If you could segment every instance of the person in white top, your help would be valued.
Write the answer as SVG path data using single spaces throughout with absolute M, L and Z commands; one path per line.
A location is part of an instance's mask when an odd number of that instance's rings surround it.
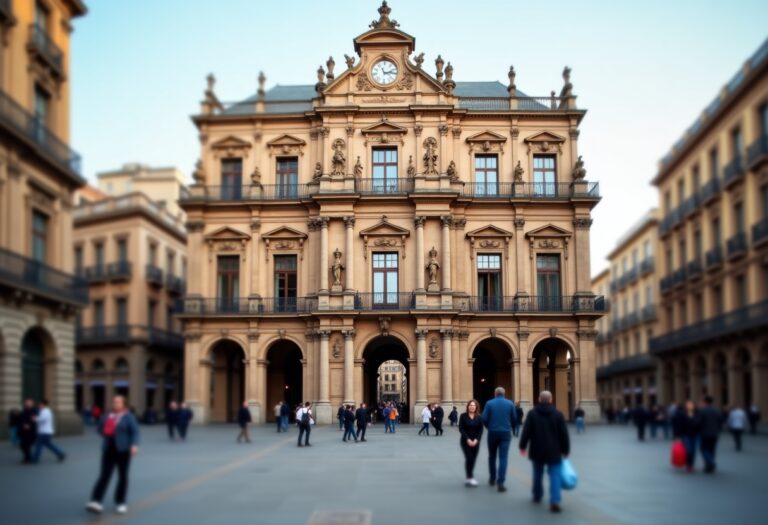
M 426 405 L 423 409 L 421 413 L 422 422 L 422 426 L 418 434 L 421 435 L 426 432 L 425 436 L 429 436 L 429 428 L 432 415 L 431 405 Z
M 741 408 L 737 406 L 732 409 L 728 414 L 727 422 L 727 426 L 733 437 L 736 451 L 742 451 L 742 436 L 747 424 L 747 417 L 745 411 Z
M 44 400 L 39 403 L 39 410 L 36 419 L 38 432 L 32 459 L 33 463 L 38 463 L 43 447 L 45 447 L 55 454 L 60 462 L 64 461 L 66 454 L 54 444 L 52 439 L 54 434 L 54 416 L 48 405 L 48 401 Z
M 299 428 L 298 445 L 299 447 L 306 446 L 311 446 L 309 442 L 309 438 L 311 430 L 311 425 L 313 422 L 313 415 L 311 409 L 311 402 L 306 402 L 304 407 L 298 409 L 296 415 Z M 302 446 L 302 437 L 304 437 L 304 443 Z

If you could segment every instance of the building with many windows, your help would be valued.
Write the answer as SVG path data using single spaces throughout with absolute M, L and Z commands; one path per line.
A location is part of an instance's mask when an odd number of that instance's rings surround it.
M 57 416 L 57 429 L 62 432 L 79 431 L 81 424 L 75 413 L 73 392 L 75 315 L 87 302 L 87 287 L 72 274 L 72 203 L 74 191 L 85 183 L 80 173 L 80 157 L 69 148 L 69 42 L 73 19 L 86 13 L 86 8 L 80 0 L 0 1 L 0 410 L 6 415 L 11 408 L 19 408 L 24 398 L 40 399 L 48 397 Z M 0 435 L 5 435 L 7 420 L 0 419 Z
M 379 385 L 378 390 L 378 400 L 382 402 L 392 402 L 397 403 L 404 402 L 407 398 L 407 382 L 405 376 L 405 367 L 399 362 L 395 360 L 385 361 L 379 368 L 378 381 Z
M 601 408 L 618 410 L 623 407 L 648 406 L 657 403 L 656 376 L 656 362 L 649 352 L 649 342 L 656 333 L 659 287 L 654 256 L 658 248 L 658 212 L 654 208 L 627 232 L 608 256 L 609 268 L 593 279 L 593 292 L 609 297 L 610 313 L 598 321 L 597 356 L 598 365 L 597 372 L 598 393 Z
M 172 215 L 167 204 L 177 198 L 176 184 L 166 185 L 167 196 L 158 188 L 153 189 L 153 199 L 143 193 L 141 179 L 132 184 L 120 186 L 119 190 L 136 190 L 121 194 L 114 187 L 111 195 L 89 201 L 86 196 L 94 191 L 81 192 L 82 201 L 74 210 L 74 257 L 76 273 L 88 282 L 91 304 L 79 315 L 76 336 L 77 353 L 76 368 L 76 406 L 80 409 L 96 404 L 103 408 L 114 393 L 124 394 L 139 415 L 149 407 L 159 412 L 171 399 L 180 399 L 183 341 L 174 310 L 186 287 L 186 234 L 180 212 Z M 108 186 L 103 179 L 113 179 L 115 171 L 98 175 L 100 187 Z
M 659 268 L 662 305 L 658 334 L 651 341 L 651 353 L 661 360 L 658 384 L 663 402 L 699 397 L 704 392 L 711 394 L 718 405 L 759 405 L 764 413 L 768 410 L 768 47 L 767 40 L 743 65 L 662 161 L 654 183 L 659 190 L 662 217 L 659 225 L 660 247 Z
M 415 38 L 398 28 L 385 1 L 369 30 L 354 38 L 355 56 L 345 56 L 346 69 L 339 72 L 332 57 L 317 70 L 316 84 L 267 88 L 262 74 L 257 94 L 233 104 L 218 100 L 211 75 L 199 114 L 192 118 L 199 131 L 201 154 L 192 188 L 180 202 L 187 215 L 190 282 L 181 313 L 185 327 L 185 394 L 199 422 L 231 420 L 244 399 L 258 421 L 265 421 L 277 401 L 314 401 L 318 423 L 330 423 L 333 405 L 378 401 L 377 376 L 380 364 L 394 359 L 404 365 L 410 416 L 429 402 L 458 405 L 473 397 L 486 401 L 498 384 L 529 408 L 540 389 L 553 390 L 557 407 L 567 414 L 579 402 L 593 419 L 599 415 L 595 387 L 595 321 L 603 312 L 604 300 L 591 292 L 589 242 L 592 209 L 599 201 L 597 183 L 587 181 L 577 142 L 584 109 L 578 110 L 568 67 L 559 95 L 532 97 L 517 89 L 515 69 L 508 69 L 509 83 L 457 81 L 453 66 L 438 55 L 432 64 L 415 51 Z

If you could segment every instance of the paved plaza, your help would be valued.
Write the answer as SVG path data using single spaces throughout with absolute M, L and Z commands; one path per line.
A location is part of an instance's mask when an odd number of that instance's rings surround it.
M 444 437 L 418 437 L 416 427 L 402 426 L 395 435 L 384 434 L 381 424 L 370 429 L 367 443 L 341 443 L 341 434 L 334 426 L 313 429 L 311 448 L 296 448 L 296 431 L 278 435 L 272 426 L 261 426 L 252 430 L 253 444 L 235 444 L 236 426 L 192 427 L 188 443 L 169 443 L 162 426 L 143 427 L 143 445 L 132 466 L 128 516 L 118 518 L 113 512 L 112 489 L 107 494 L 104 516 L 90 517 L 83 509 L 98 470 L 98 439 L 93 433 L 57 440 L 69 455 L 64 465 L 45 452 L 38 467 L 20 466 L 18 453 L 5 441 L 0 452 L 0 506 L 3 525 L 114 523 L 157 524 L 268 524 L 303 525 L 307 523 L 373 524 L 492 523 L 651 524 L 763 523 L 765 475 L 768 465 L 768 437 L 746 438 L 745 451 L 736 455 L 729 435 L 724 435 L 719 448 L 719 472 L 714 476 L 681 473 L 669 467 L 669 441 L 636 443 L 632 427 L 591 427 L 586 434 L 572 436 L 572 460 L 580 475 L 579 489 L 564 494 L 562 515 L 550 515 L 547 505 L 533 505 L 530 500 L 529 461 L 518 456 L 514 439 L 507 494 L 499 494 L 488 486 L 485 442 L 475 471 L 481 487 L 467 490 L 463 485 L 463 461 L 455 429 L 447 429 Z M 332 521 L 314 511 L 358 513 Z

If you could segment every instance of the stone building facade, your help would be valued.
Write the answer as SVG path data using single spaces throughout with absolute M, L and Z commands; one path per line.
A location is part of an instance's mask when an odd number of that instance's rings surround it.
M 20 408 L 23 398 L 49 398 L 56 414 L 58 431 L 66 434 L 83 428 L 75 413 L 73 392 L 75 315 L 87 302 L 87 288 L 72 272 L 72 203 L 74 191 L 85 183 L 80 173 L 80 157 L 69 148 L 69 42 L 73 19 L 86 13 L 86 7 L 78 0 L 0 1 L 0 411 L 6 415 L 11 408 Z M 0 418 L 0 436 L 6 436 L 7 417 Z
M 668 402 L 700 397 L 705 392 L 713 396 L 718 406 L 758 404 L 764 414 L 768 409 L 768 44 L 767 40 L 743 65 L 670 152 L 662 160 L 654 183 L 659 189 L 661 219 L 659 225 L 660 251 L 659 266 L 662 301 L 660 332 L 651 342 L 651 353 L 660 359 L 658 378 L 662 401 Z
M 598 415 L 595 381 L 595 321 L 602 313 L 605 301 L 591 292 L 589 244 L 590 213 L 599 200 L 597 183 L 587 182 L 577 140 L 584 110 L 578 109 L 567 67 L 559 96 L 531 97 L 516 89 L 514 68 L 508 70 L 509 83 L 454 81 L 454 67 L 438 55 L 430 73 L 423 53 L 415 54 L 415 38 L 399 29 L 385 1 L 370 29 L 354 39 L 355 56 L 345 56 L 346 69 L 338 73 L 333 57 L 318 69 L 315 85 L 266 87 L 263 74 L 256 95 L 229 105 L 218 100 L 212 75 L 195 122 L 200 134 L 201 155 L 190 192 L 180 202 L 187 215 L 190 282 L 181 313 L 185 328 L 185 394 L 199 422 L 232 420 L 241 401 L 247 401 L 257 421 L 265 421 L 276 401 L 313 401 L 319 423 L 330 423 L 335 405 L 377 401 L 377 370 L 385 360 L 398 360 L 406 367 L 409 416 L 429 402 L 460 405 L 474 396 L 486 402 L 496 385 L 505 386 L 511 397 L 529 407 L 540 389 L 553 389 L 557 406 L 567 414 L 579 402 L 592 419 Z

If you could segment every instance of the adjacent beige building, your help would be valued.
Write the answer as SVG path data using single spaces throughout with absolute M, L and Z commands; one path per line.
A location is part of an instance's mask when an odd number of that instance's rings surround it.
M 175 176 L 177 170 L 166 170 L 175 182 L 160 186 L 156 180 L 149 182 L 152 199 L 144 193 L 144 173 L 155 171 L 144 167 L 132 177 L 123 176 L 119 188 L 109 186 L 117 172 L 101 173 L 98 177 L 100 187 L 112 190 L 112 196 L 99 198 L 102 192 L 81 191 L 81 202 L 74 210 L 74 257 L 76 273 L 87 281 L 90 289 L 90 304 L 79 316 L 76 336 L 77 352 L 75 392 L 78 409 L 98 405 L 104 408 L 113 394 L 124 394 L 139 415 L 149 408 L 161 412 L 169 401 L 180 399 L 183 364 L 183 340 L 179 323 L 175 320 L 175 309 L 186 288 L 186 234 L 181 212 L 171 213 L 168 204 L 177 200 L 183 179 Z
M 680 401 L 710 393 L 718 405 L 758 405 L 764 414 L 768 411 L 768 46 L 767 40 L 742 66 L 660 164 L 654 183 L 659 189 L 661 218 L 659 229 L 661 254 L 658 258 L 662 303 L 658 335 L 651 340 L 651 353 L 661 360 L 657 384 L 663 402 Z
M 187 217 L 190 280 L 181 313 L 185 332 L 185 393 L 198 422 L 231 420 L 244 399 L 258 421 L 265 421 L 277 401 L 313 401 L 319 423 L 331 423 L 333 408 L 341 403 L 376 403 L 379 365 L 392 359 L 404 365 L 409 416 L 429 402 L 460 405 L 473 396 L 487 402 L 495 385 L 505 386 L 511 397 L 529 407 L 540 389 L 553 390 L 557 406 L 567 414 L 579 402 L 593 419 L 598 416 L 595 376 L 595 321 L 604 311 L 604 300 L 591 291 L 589 241 L 592 208 L 600 201 L 597 183 L 587 181 L 578 149 L 579 125 L 586 112 L 578 108 L 567 68 L 559 95 L 532 97 L 517 89 L 515 69 L 501 70 L 510 81 L 464 82 L 448 61 L 416 53 L 415 38 L 399 29 L 385 2 L 371 28 L 354 39 L 354 52 L 338 70 L 332 57 L 318 68 L 316 84 L 267 88 L 263 74 L 256 95 L 229 105 L 218 100 L 211 76 L 195 124 L 199 130 L 201 153 L 192 188 L 180 201 Z
M 72 204 L 74 191 L 85 183 L 80 173 L 80 157 L 69 148 L 69 42 L 73 19 L 86 13 L 85 5 L 78 0 L 0 1 L 0 411 L 6 415 L 11 408 L 20 408 L 23 398 L 49 398 L 57 417 L 57 431 L 67 433 L 81 430 L 81 421 L 75 414 L 73 385 L 75 356 L 74 339 L 76 313 L 88 302 L 87 286 L 72 274 Z M 0 419 L 0 435 L 6 435 L 7 419 Z
M 378 376 L 378 401 L 383 402 L 392 402 L 397 403 L 404 402 L 407 398 L 407 381 L 405 375 L 405 366 L 396 360 L 390 360 L 385 362 L 379 367 Z
M 657 333 L 659 287 L 655 259 L 658 248 L 658 212 L 653 208 L 618 241 L 616 246 L 608 256 L 609 268 L 593 279 L 593 292 L 609 297 L 610 313 L 598 321 L 597 353 L 598 357 L 597 380 L 600 405 L 604 412 L 608 409 L 619 410 L 623 407 L 648 406 L 656 404 L 658 400 L 656 384 L 656 362 L 649 352 L 649 342 Z

